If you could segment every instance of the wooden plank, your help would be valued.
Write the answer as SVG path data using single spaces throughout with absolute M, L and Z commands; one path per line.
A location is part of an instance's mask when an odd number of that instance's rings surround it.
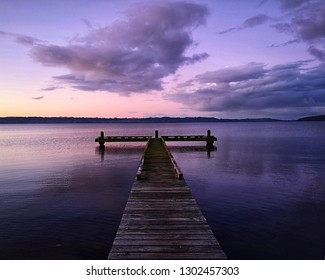
M 158 236 L 161 236 L 167 234 L 172 234 L 181 235 L 181 234 L 185 235 L 190 234 L 190 235 L 194 234 L 205 235 L 213 235 L 211 231 L 207 229 L 197 228 L 193 228 L 189 227 L 185 229 L 152 229 L 149 225 L 146 229 L 136 230 L 123 227 L 119 228 L 116 236 L 133 233 L 134 234 L 141 234 L 145 235 L 150 234 L 154 234 Z M 112 252 L 114 249 L 114 243 L 113 246 L 111 250 Z M 165 243 L 168 244 L 168 243 L 169 242 Z
M 95 142 L 132 142 L 142 142 L 147 141 L 152 137 L 148 136 L 106 136 L 104 137 L 99 137 L 95 139 Z
M 213 136 L 201 135 L 188 135 L 184 136 L 161 136 L 164 140 L 165 141 L 217 141 L 217 137 Z
M 172 253 L 200 253 L 204 252 L 205 254 L 210 253 L 216 253 L 214 252 L 221 248 L 220 247 L 216 245 L 207 244 L 203 245 L 168 245 L 162 244 L 164 245 L 151 245 L 147 246 L 141 245 L 115 245 L 115 252 L 117 253 L 122 252 L 126 252 L 130 253 L 134 252 L 139 254 L 140 253 L 154 253 L 152 252 L 161 253 L 165 253 L 163 252 Z
M 196 233 L 190 234 L 174 234 L 168 233 L 163 235 L 151 234 L 142 234 L 131 232 L 128 234 L 124 233 L 126 234 L 116 236 L 115 240 L 133 240 L 137 242 L 140 241 L 144 241 L 149 240 L 147 241 L 154 240 L 171 240 L 176 241 L 183 240 L 210 240 L 215 241 L 215 239 L 214 235 L 210 235 L 194 234 Z
M 166 252 L 162 253 L 160 252 L 156 253 L 158 252 L 151 253 L 153 252 L 148 252 L 144 254 L 140 254 L 137 252 L 114 252 L 110 255 L 110 259 L 123 260 L 153 260 L 157 259 L 164 260 L 191 260 L 195 259 L 195 260 L 224 259 L 224 254 L 212 253 L 207 254 L 194 252 L 190 254 L 181 252 L 180 253 L 176 252 Z
M 183 239 L 181 243 L 182 246 L 194 246 L 192 245 L 199 246 L 197 245 L 202 246 L 202 245 L 207 246 L 211 246 L 215 245 L 215 243 L 214 239 Z M 161 239 L 158 238 L 154 239 L 138 239 L 136 243 L 139 246 L 154 246 L 158 244 L 162 244 L 167 240 L 165 239 Z M 123 246 L 127 246 L 129 245 L 129 241 L 130 240 L 126 239 L 117 238 L 114 244 L 116 245 Z M 180 242 L 179 239 L 174 240 L 173 239 L 169 240 L 168 241 L 169 246 L 180 246 Z
M 173 162 L 173 158 L 168 149 L 161 138 L 149 139 L 143 158 L 141 172 L 141 179 L 134 182 L 119 228 L 108 258 L 111 259 L 226 259 L 225 255 L 194 199 L 184 179 L 180 180 L 176 179 L 177 171 Z

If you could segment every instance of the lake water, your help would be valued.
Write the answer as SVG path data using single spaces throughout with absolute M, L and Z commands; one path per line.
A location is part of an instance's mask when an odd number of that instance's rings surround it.
M 0 125 L 0 259 L 106 259 L 115 235 L 146 143 L 116 143 L 106 144 L 105 153 L 101 152 L 94 140 L 102 129 L 108 135 L 153 135 L 156 128 L 163 135 L 205 134 L 208 128 L 218 137 L 214 150 L 208 155 L 204 148 L 205 143 L 167 143 L 183 173 L 186 180 L 223 249 L 230 259 L 323 259 L 325 251 L 325 122 L 277 122 L 273 123 L 197 123 L 175 124 L 58 124 Z

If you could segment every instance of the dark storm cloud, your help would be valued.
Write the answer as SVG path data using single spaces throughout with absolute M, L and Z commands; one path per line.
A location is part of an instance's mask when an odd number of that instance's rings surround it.
M 66 67 L 71 74 L 55 77 L 55 79 L 70 84 L 75 88 L 90 91 L 100 90 L 117 92 L 123 95 L 128 95 L 133 92 L 143 92 L 162 89 L 162 78 L 174 73 L 182 66 L 199 62 L 207 57 L 207 53 L 186 55 L 186 50 L 195 43 L 192 38 L 192 30 L 205 23 L 208 12 L 205 6 L 186 2 L 168 3 L 157 2 L 152 4 L 138 5 L 130 9 L 126 12 L 124 20 L 117 21 L 110 25 L 96 29 L 91 28 L 87 35 L 78 37 L 71 41 L 69 45 L 63 46 L 44 44 L 38 44 L 31 49 L 31 56 L 33 60 L 47 66 L 58 67 Z
M 279 65 L 269 68 L 260 63 L 250 63 L 244 66 L 222 69 L 217 71 L 204 73 L 195 77 L 191 84 L 197 83 L 197 87 L 185 87 L 181 89 L 177 89 L 176 93 L 168 95 L 167 98 L 190 106 L 195 109 L 202 111 L 229 112 L 245 112 L 249 114 L 256 112 L 260 113 L 264 111 L 284 110 L 288 114 L 300 111 L 298 110 L 311 110 L 314 108 L 321 110 L 325 105 L 325 64 L 321 64 L 317 67 L 310 69 L 305 68 L 308 61 L 301 61 L 301 62 Z
M 230 28 L 223 31 L 219 32 L 220 35 L 232 32 L 240 31 L 248 28 L 252 28 L 265 23 L 270 20 L 270 17 L 264 14 L 259 14 L 257 15 L 247 19 L 240 25 L 239 26 Z

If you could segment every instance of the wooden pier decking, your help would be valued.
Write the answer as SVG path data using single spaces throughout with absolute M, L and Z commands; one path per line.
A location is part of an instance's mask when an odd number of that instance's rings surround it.
M 132 187 L 125 210 L 109 255 L 107 259 L 227 259 L 190 191 L 179 169 L 177 165 L 165 144 L 163 138 L 149 138 L 144 154 L 140 164 L 136 179 Z

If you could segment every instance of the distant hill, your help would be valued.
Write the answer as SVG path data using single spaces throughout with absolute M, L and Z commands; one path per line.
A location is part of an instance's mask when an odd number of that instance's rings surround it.
M 163 117 L 141 118 L 86 118 L 64 117 L 0 117 L 0 124 L 34 124 L 65 123 L 177 123 L 210 122 L 267 122 L 280 121 L 278 120 L 269 118 L 251 119 L 221 119 L 210 117 L 187 117 L 183 118 L 173 117 Z
M 314 116 L 304 117 L 297 120 L 299 121 L 325 121 L 325 115 L 319 115 L 318 116 Z

